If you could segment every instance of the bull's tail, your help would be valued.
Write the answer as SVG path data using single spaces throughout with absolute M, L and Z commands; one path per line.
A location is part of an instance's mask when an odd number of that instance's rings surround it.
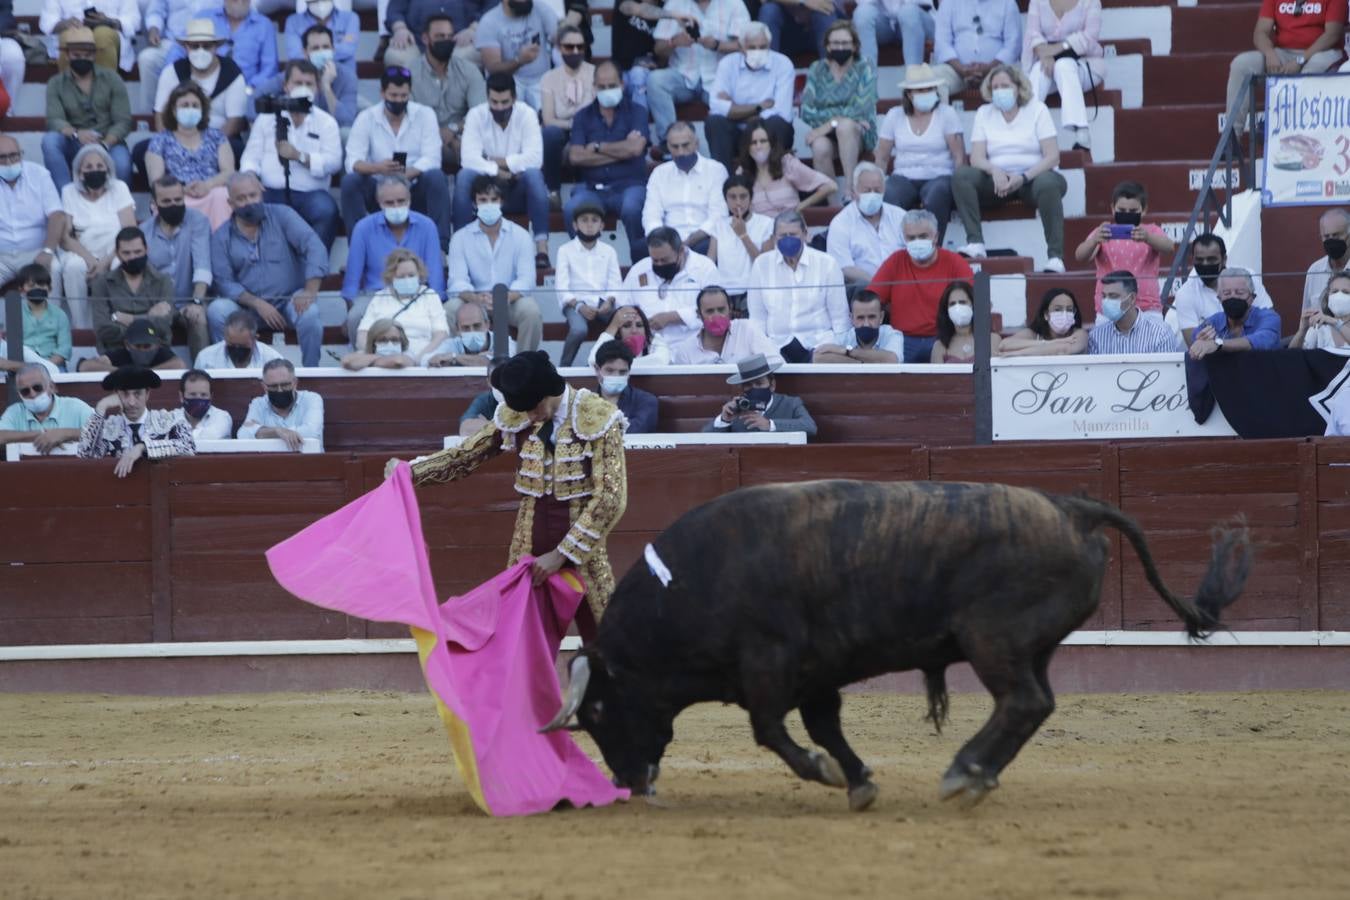
M 1143 566 L 1147 580 L 1161 598 L 1184 622 L 1188 635 L 1193 639 L 1205 639 L 1219 626 L 1222 610 L 1233 603 L 1242 592 L 1251 568 L 1252 556 L 1248 529 L 1241 520 L 1230 527 L 1213 528 L 1211 559 L 1200 585 L 1193 603 L 1172 593 L 1163 582 L 1157 570 L 1143 533 L 1134 519 L 1109 504 L 1086 498 L 1071 498 L 1069 505 L 1071 510 L 1076 512 L 1093 525 L 1108 524 L 1122 533 L 1134 548 Z
M 948 716 L 949 706 L 949 699 L 945 679 L 945 668 L 940 668 L 924 670 L 928 709 L 925 719 L 931 722 L 939 735 Z

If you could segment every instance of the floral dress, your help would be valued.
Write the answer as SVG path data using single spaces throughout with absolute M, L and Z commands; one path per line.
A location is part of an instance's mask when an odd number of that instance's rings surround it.
M 826 60 L 817 60 L 809 68 L 800 111 L 801 118 L 812 128 L 820 127 L 834 117 L 847 118 L 871 125 L 862 135 L 863 148 L 869 151 L 875 148 L 878 138 L 875 117 L 878 99 L 875 68 L 869 59 L 855 58 L 840 81 L 836 81 Z
M 202 132 L 202 141 L 197 150 L 191 151 L 184 147 L 171 132 L 159 132 L 151 140 L 147 151 L 162 157 L 167 172 L 185 184 L 212 179 L 219 175 L 219 148 L 227 139 L 221 130 L 209 128 Z

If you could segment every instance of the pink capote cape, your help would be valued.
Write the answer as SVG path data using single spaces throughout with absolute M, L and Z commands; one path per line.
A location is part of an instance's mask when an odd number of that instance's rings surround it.
M 555 663 L 556 651 L 581 599 L 580 582 L 557 574 L 537 590 L 531 585 L 529 557 L 467 594 L 439 604 L 435 593 L 409 466 L 403 462 L 381 486 L 268 550 L 267 558 L 275 578 L 284 588 L 307 602 L 362 618 L 408 624 L 417 640 L 424 672 L 448 731 L 458 767 L 477 805 L 495 817 L 548 811 L 564 800 L 575 806 L 605 805 L 628 797 L 628 790 L 615 788 L 565 731 L 539 735 L 537 729 L 552 718 L 561 700 Z

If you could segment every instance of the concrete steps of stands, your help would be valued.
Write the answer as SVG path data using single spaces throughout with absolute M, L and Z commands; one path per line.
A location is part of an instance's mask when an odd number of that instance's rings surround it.
M 1216 100 L 1212 96 L 1209 103 L 1149 105 L 1139 109 L 1127 109 L 1116 112 L 1115 162 L 1148 161 L 1162 159 L 1207 159 L 1212 156 L 1219 136 L 1219 122 L 1224 113 L 1221 93 Z
M 1260 3 L 1207 3 L 1201 6 L 1176 8 L 1172 10 L 1171 52 L 1176 53 L 1226 53 L 1230 56 L 1252 49 L 1252 38 L 1260 7 Z
M 1230 63 L 1238 51 L 1177 53 L 1167 56 L 1146 56 L 1143 61 L 1144 71 L 1144 98 L 1146 106 L 1224 102 Z M 1250 46 L 1250 33 L 1247 37 Z

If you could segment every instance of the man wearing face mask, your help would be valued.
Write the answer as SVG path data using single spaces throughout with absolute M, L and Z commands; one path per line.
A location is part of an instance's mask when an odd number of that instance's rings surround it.
M 1261 309 L 1252 305 L 1255 293 L 1250 271 L 1232 266 L 1221 272 L 1218 278 L 1217 291 L 1223 310 L 1203 322 L 1194 332 L 1189 352 L 1193 359 L 1201 359 L 1212 354 L 1279 349 L 1281 344 L 1281 327 L 1279 315 L 1272 309 Z
M 634 357 L 630 348 L 620 341 L 608 341 L 598 348 L 595 355 L 595 370 L 599 383 L 599 395 L 617 407 L 628 420 L 627 434 L 644 434 L 656 432 L 659 408 L 657 396 L 630 385 L 630 373 Z
M 186 31 L 191 32 L 200 20 L 210 21 L 221 44 L 228 42 L 228 57 L 244 76 L 246 86 L 256 94 L 262 93 L 278 71 L 277 27 L 263 12 L 253 9 L 251 0 L 223 0 L 203 15 L 201 20 L 195 19 L 189 22 Z M 180 44 L 171 51 L 167 61 L 171 67 L 195 49 L 191 42 L 187 45 Z M 196 65 L 193 70 L 206 70 L 206 65 Z M 203 84 L 209 96 L 212 91 Z M 212 52 L 218 52 L 219 46 Z
M 206 318 L 206 295 L 212 280 L 210 249 L 210 227 L 207 218 L 201 212 L 185 207 L 185 186 L 173 175 L 165 174 L 151 186 L 151 217 L 138 225 L 147 242 L 148 266 L 171 278 L 175 320 L 181 319 L 187 331 L 189 349 L 195 357 L 210 342 Z
M 82 429 L 94 412 L 85 402 L 77 398 L 60 396 L 47 368 L 40 364 L 24 364 L 14 376 L 19 400 L 7 408 L 0 417 L 0 445 L 12 443 L 32 443 L 40 454 L 47 454 L 59 447 L 79 440 Z
M 595 204 L 608 213 L 619 215 L 630 245 L 630 259 L 636 261 L 646 255 L 642 217 L 646 197 L 647 109 L 634 101 L 625 93 L 620 72 L 612 62 L 601 62 L 594 69 L 595 100 L 578 111 L 574 117 L 566 159 L 578 173 L 580 183 L 573 189 L 564 209 L 564 220 L 571 223 L 578 208 L 585 204 Z
M 300 452 L 303 448 L 303 441 L 308 438 L 318 441 L 322 452 L 324 417 L 323 397 L 316 393 L 299 389 L 299 381 L 292 363 L 285 359 L 277 359 L 264 364 L 261 381 L 262 396 L 256 397 L 250 402 L 244 423 L 240 426 L 237 436 L 239 440 L 267 439 L 271 438 L 283 440 L 291 452 Z
M 206 16 L 218 5 L 214 0 L 151 0 L 144 8 L 144 22 L 147 45 L 137 55 L 144 109 L 153 109 L 159 76 L 168 61 L 169 55 L 177 47 L 172 37 L 184 33 L 188 21 Z
M 647 96 L 653 117 L 653 134 L 662 139 L 675 120 L 676 103 L 708 102 L 718 65 L 723 58 L 741 49 L 740 36 L 751 19 L 743 0 L 670 0 L 660 8 L 669 18 L 662 18 L 652 31 L 654 55 L 658 61 L 667 63 L 668 67 L 655 69 L 647 80 Z
M 697 134 L 688 122 L 675 122 L 663 137 L 671 159 L 657 166 L 649 175 L 642 216 L 643 231 L 649 235 L 659 227 L 671 227 L 696 250 L 705 245 L 710 236 L 701 230 L 704 225 L 727 215 L 727 205 L 721 190 L 729 175 L 723 163 L 699 155 Z
M 711 157 L 727 165 L 732 165 L 741 134 L 749 120 L 757 119 L 784 148 L 793 146 L 793 98 L 795 70 L 789 58 L 770 49 L 770 30 L 761 22 L 753 22 L 743 27 L 740 42 L 742 52 L 730 54 L 719 62 L 709 95 L 709 115 L 705 123 L 705 132 Z
M 458 170 L 461 164 L 461 135 L 469 109 L 487 102 L 485 79 L 478 67 L 462 56 L 456 56 L 455 28 L 451 16 L 443 12 L 435 12 L 426 19 L 423 36 L 424 52 L 409 64 L 413 73 L 412 100 L 432 109 L 436 114 L 442 142 L 442 165 L 449 171 Z
M 115 237 L 114 250 L 119 266 L 95 277 L 90 284 L 90 301 L 93 321 L 99 348 L 104 352 L 122 344 L 126 328 L 136 319 L 143 317 L 162 335 L 170 335 L 175 315 L 172 280 L 148 266 L 147 246 L 144 234 L 138 227 L 123 228 Z M 201 333 L 198 338 L 204 337 L 205 321 L 203 316 L 199 321 Z
M 242 58 L 234 47 L 229 57 L 218 56 L 218 50 L 224 42 L 224 27 L 210 17 L 190 21 L 178 47 L 160 74 L 154 104 L 156 132 L 163 129 L 162 115 L 173 89 L 189 79 L 197 83 L 210 100 L 209 126 L 220 130 L 235 142 L 240 141 L 247 114 L 249 81 L 242 67 Z M 272 67 L 266 71 L 269 78 L 276 70 L 275 37 L 273 28 L 272 51 Z M 246 11 L 248 6 L 247 0 L 242 0 Z M 242 142 L 235 151 L 242 150 Z
M 846 283 L 852 286 L 861 286 L 870 282 L 893 248 L 903 243 L 902 222 L 905 211 L 899 207 L 884 203 L 885 177 L 881 169 L 873 163 L 862 162 L 853 171 L 852 184 L 857 200 L 842 209 L 830 222 L 826 246 L 827 252 L 838 263 Z
M 928 363 L 937 334 L 937 306 L 948 285 L 955 281 L 973 281 L 973 274 L 968 262 L 956 253 L 936 246 L 939 229 L 936 217 L 925 208 L 906 212 L 902 219 L 902 236 L 906 246 L 889 256 L 877 271 L 867 288 L 879 296 L 890 312 L 891 325 L 904 334 L 904 355 L 902 363 Z
M 1320 237 L 1324 254 L 1309 266 L 1305 280 L 1302 304 L 1302 309 L 1305 314 L 1319 309 L 1321 298 L 1333 274 L 1345 271 L 1350 261 L 1350 211 L 1340 208 L 1333 208 L 1324 212 L 1318 221 Z
M 7 283 L 23 265 L 37 263 L 48 269 L 53 279 L 54 297 L 60 297 L 60 262 L 55 253 L 66 231 L 67 220 L 52 179 L 44 166 L 24 160 L 21 146 L 12 136 L 0 133 L 0 220 L 9 226 L 0 236 L 0 283 Z
M 322 26 L 330 33 L 333 44 L 333 62 L 355 78 L 357 44 L 361 29 L 358 15 L 350 9 L 338 9 L 332 0 L 308 0 L 303 11 L 293 12 L 287 17 L 284 28 L 286 58 L 293 61 L 306 58 L 304 36 L 309 29 Z
M 231 438 L 233 431 L 233 419 L 227 412 L 212 405 L 212 379 L 208 373 L 199 369 L 191 369 L 184 373 L 180 382 L 180 408 L 174 412 L 190 429 L 195 443 L 205 440 L 226 440 Z
M 648 234 L 649 256 L 631 266 L 623 282 L 619 304 L 639 307 L 648 318 L 651 330 L 671 345 L 697 334 L 699 326 L 696 310 L 696 299 L 702 288 L 718 283 L 717 267 L 706 257 L 685 246 L 675 229 L 659 228 Z
M 122 344 L 96 357 L 81 360 L 77 368 L 79 372 L 111 371 L 124 366 L 132 365 L 162 370 L 187 368 L 184 362 L 173 352 L 166 339 L 167 335 L 157 330 L 145 318 L 137 318 L 126 327 Z
M 471 367 L 486 366 L 495 358 L 505 358 L 495 351 L 491 317 L 485 308 L 475 303 L 464 303 L 455 312 L 453 333 L 427 355 L 426 362 L 427 367 Z M 516 341 L 508 338 L 507 355 L 513 355 L 517 352 Z
M 778 350 L 758 326 L 746 319 L 732 319 L 730 298 L 723 288 L 713 285 L 702 289 L 697 298 L 697 313 L 701 328 L 694 336 L 677 343 L 671 348 L 671 363 L 678 365 L 708 365 L 728 363 L 755 355 L 762 355 L 773 361 L 782 363 Z
M 159 459 L 195 455 L 195 443 L 188 425 L 172 411 L 148 409 L 149 392 L 161 386 L 161 378 L 151 369 L 136 364 L 119 367 L 103 379 L 102 387 L 111 393 L 100 401 L 82 431 L 77 455 L 86 459 L 117 458 L 113 473 L 119 478 L 126 478 L 140 459 Z
M 1180 328 L 1184 340 L 1189 344 L 1196 328 L 1205 320 L 1222 311 L 1222 305 L 1216 289 L 1219 275 L 1228 265 L 1225 242 L 1217 235 L 1206 232 L 1193 239 L 1190 248 L 1192 267 L 1190 275 L 1174 294 L 1172 308 L 1176 316 L 1176 327 Z M 1260 281 L 1254 277 L 1255 298 L 1252 306 L 1267 309 L 1273 308 L 1273 303 Z
M 815 363 L 836 364 L 895 364 L 901 361 L 904 352 L 903 335 L 890 326 L 884 324 L 880 297 L 870 290 L 860 290 L 850 300 L 850 311 L 853 328 L 840 344 L 817 347 L 813 360 Z
M 384 58 L 385 64 L 411 66 L 419 52 L 425 48 L 427 28 L 432 17 L 438 14 L 449 15 L 455 32 L 453 55 L 463 58 L 476 67 L 481 63 L 479 51 L 473 46 L 480 18 L 497 0 L 389 0 L 385 19 L 390 35 Z
M 315 230 L 325 247 L 331 247 L 337 234 L 338 208 L 329 191 L 332 176 L 342 168 L 340 131 L 337 121 L 327 113 L 313 106 L 318 84 L 318 72 L 307 60 L 290 60 L 285 67 L 283 88 L 288 99 L 308 107 L 302 110 L 260 116 L 253 125 L 240 163 L 240 171 L 257 172 L 264 186 L 264 202 L 289 205 Z M 284 129 L 285 139 L 279 140 Z
M 551 67 L 554 36 L 558 33 L 559 22 L 552 9 L 529 0 L 506 0 L 484 13 L 479 22 L 474 44 L 481 54 L 482 64 L 489 77 L 500 74 L 513 77 L 520 99 L 537 111 L 541 104 L 540 82 Z
M 1092 355 L 1115 354 L 1176 353 L 1185 349 L 1177 334 L 1159 316 L 1142 314 L 1137 305 L 1137 283 L 1132 273 L 1124 270 L 1110 272 L 1100 280 L 1102 288 L 1101 315 L 1089 334 L 1088 353 Z
M 70 62 L 69 69 L 59 73 L 47 83 L 47 107 L 46 132 L 42 139 L 43 159 L 58 191 L 71 181 L 71 164 L 80 148 L 89 143 L 102 143 L 112 157 L 117 178 L 126 182 L 131 176 L 131 155 L 124 141 L 133 128 L 127 89 L 118 72 L 96 66 L 93 31 L 80 25 L 63 31 L 60 38 L 62 52 Z
M 241 309 L 230 314 L 224 322 L 224 339 L 207 347 L 195 357 L 194 368 L 202 370 L 243 369 L 259 369 L 270 360 L 282 358 L 280 353 L 268 344 L 257 342 L 257 319 L 250 311 Z
M 762 328 L 788 363 L 810 363 L 812 351 L 818 346 L 838 343 L 850 328 L 848 307 L 842 275 L 837 264 L 829 255 L 806 245 L 808 230 L 801 213 L 790 211 L 779 214 L 775 220 L 775 249 L 759 255 L 751 269 L 751 289 L 747 298 L 750 321 Z
M 773 374 L 782 365 L 760 354 L 737 361 L 738 372 L 727 379 L 728 384 L 741 386 L 742 393 L 728 401 L 714 419 L 703 427 L 704 432 L 730 432 L 734 433 L 792 431 L 804 432 L 809 439 L 817 434 L 817 426 L 799 397 L 776 393 L 776 380 Z

